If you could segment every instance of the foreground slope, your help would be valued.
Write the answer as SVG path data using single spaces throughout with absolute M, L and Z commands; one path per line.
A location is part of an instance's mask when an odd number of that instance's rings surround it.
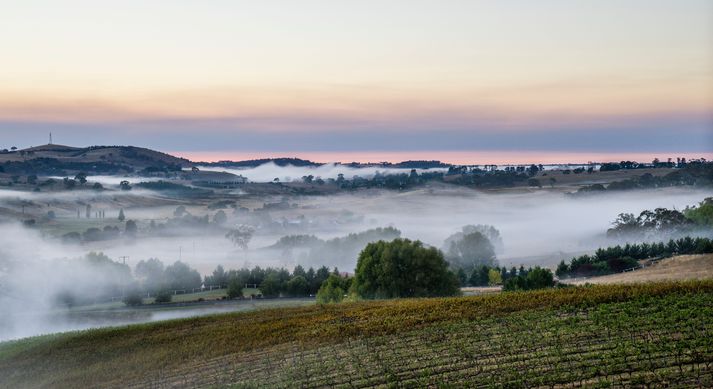
M 713 280 L 631 285 L 596 286 L 462 298 L 380 301 L 232 314 L 36 338 L 0 345 L 0 386 L 105 387 L 210 387 L 223 386 L 256 387 L 316 386 L 351 387 L 379 386 L 397 383 L 410 387 L 446 383 L 458 386 L 528 386 L 631 385 L 712 386 L 713 377 Z

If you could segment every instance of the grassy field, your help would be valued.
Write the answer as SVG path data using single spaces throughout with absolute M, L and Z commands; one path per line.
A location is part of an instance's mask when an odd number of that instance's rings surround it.
M 677 281 L 693 279 L 713 279 L 713 254 L 699 254 L 697 255 L 683 255 L 664 259 L 656 263 L 652 266 L 633 271 L 609 275 L 576 280 L 570 283 L 577 285 L 588 283 L 599 284 L 632 283 L 659 281 Z
M 713 280 L 582 287 L 458 298 L 375 301 L 237 313 L 40 337 L 0 345 L 0 387 L 261 387 L 478 386 L 514 387 L 555 386 L 634 386 L 711 387 L 713 381 Z

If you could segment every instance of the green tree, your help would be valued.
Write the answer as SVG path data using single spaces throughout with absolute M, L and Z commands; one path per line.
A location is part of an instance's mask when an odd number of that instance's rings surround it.
M 121 208 L 118 216 L 118 220 L 121 222 L 123 222 L 125 220 L 125 216 L 123 208 Z
M 289 295 L 294 297 L 301 296 L 307 296 L 309 293 L 309 285 L 307 281 L 304 276 L 300 275 L 296 275 L 291 278 L 287 283 L 287 291 Z
M 456 275 L 459 281 L 461 287 L 467 286 L 468 282 L 468 277 L 466 273 L 463 269 L 464 268 L 460 268 L 456 271 Z
M 319 289 L 316 296 L 317 302 L 321 304 L 336 303 L 343 301 L 345 295 L 350 287 L 351 280 L 334 274 L 331 274 L 322 284 Z
M 260 283 L 259 288 L 263 296 L 268 297 L 279 297 L 281 289 L 280 281 L 277 274 L 272 272 L 266 276 L 264 280 Z
M 228 299 L 242 298 L 243 294 L 243 288 L 242 284 L 239 279 L 234 277 L 229 280 L 227 294 Z
M 411 241 L 407 239 L 396 239 L 390 242 L 380 241 L 368 244 L 359 255 L 354 282 L 354 289 L 358 296 L 371 299 L 376 298 L 418 297 L 439 296 L 450 296 L 459 294 L 458 281 L 457 277 L 448 269 L 448 265 L 440 251 L 434 248 L 425 248 L 420 241 Z
M 568 265 L 566 264 L 564 260 L 562 260 L 558 265 L 555 274 L 560 278 L 567 276 L 570 270 Z
M 492 286 L 502 284 L 502 278 L 501 274 L 498 270 L 494 269 L 489 269 L 488 272 L 488 284 Z
M 471 274 L 469 281 L 472 286 L 487 286 L 489 283 L 489 269 L 486 265 L 481 265 L 476 267 Z

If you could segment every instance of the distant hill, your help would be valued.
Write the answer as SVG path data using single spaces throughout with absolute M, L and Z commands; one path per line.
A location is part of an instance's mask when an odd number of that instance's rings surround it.
M 135 173 L 149 175 L 180 171 L 181 169 L 197 165 L 228 168 L 252 168 L 268 163 L 273 163 L 278 166 L 318 167 L 325 164 L 303 159 L 286 157 L 278 158 L 268 158 L 239 161 L 195 162 L 151 149 L 132 146 L 103 146 L 75 147 L 64 145 L 49 144 L 18 150 L 0 150 L 0 173 L 12 175 L 48 175 L 65 176 L 83 172 L 91 175 L 102 174 L 130 174 Z M 444 168 L 452 165 L 437 161 L 407 161 L 396 163 L 360 163 L 354 162 L 343 165 L 357 168 L 379 166 L 377 167 L 411 169 Z
M 279 166 L 285 166 L 289 165 L 296 166 L 321 166 L 324 164 L 298 158 L 265 158 L 263 159 L 259 159 L 240 161 L 230 161 L 208 162 L 204 162 L 198 163 L 203 166 L 219 167 L 234 168 L 245 168 L 256 167 L 268 163 L 273 163 Z
M 123 174 L 141 172 L 151 173 L 180 170 L 191 165 L 189 160 L 146 148 L 130 146 L 95 146 L 80 148 L 62 145 L 49 144 L 20 150 L 0 152 L 0 166 L 5 173 L 13 174 L 66 175 L 78 172 L 85 172 L 91 174 Z

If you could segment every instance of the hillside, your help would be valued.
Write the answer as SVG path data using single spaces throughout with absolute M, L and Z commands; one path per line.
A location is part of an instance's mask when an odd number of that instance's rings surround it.
M 593 277 L 572 282 L 572 284 L 579 285 L 586 283 L 599 284 L 632 283 L 649 282 L 654 281 L 700 279 L 709 279 L 713 278 L 713 254 L 702 254 L 700 255 L 683 255 L 664 259 L 651 266 L 638 270 L 598 277 Z
M 162 169 L 175 170 L 192 165 L 190 161 L 150 149 L 131 146 L 96 146 L 81 148 L 59 145 L 44 145 L 10 152 L 0 153 L 0 165 L 7 174 L 24 174 L 55 175 L 62 171 L 68 174 L 80 171 L 97 174 L 122 174 L 147 169 Z
M 713 386 L 713 280 L 679 283 L 597 286 L 459 298 L 376 301 L 228 314 L 35 338 L 0 345 L 0 387 L 146 387 L 364 387 L 394 385 L 417 387 L 440 385 L 514 387 L 551 386 Z

